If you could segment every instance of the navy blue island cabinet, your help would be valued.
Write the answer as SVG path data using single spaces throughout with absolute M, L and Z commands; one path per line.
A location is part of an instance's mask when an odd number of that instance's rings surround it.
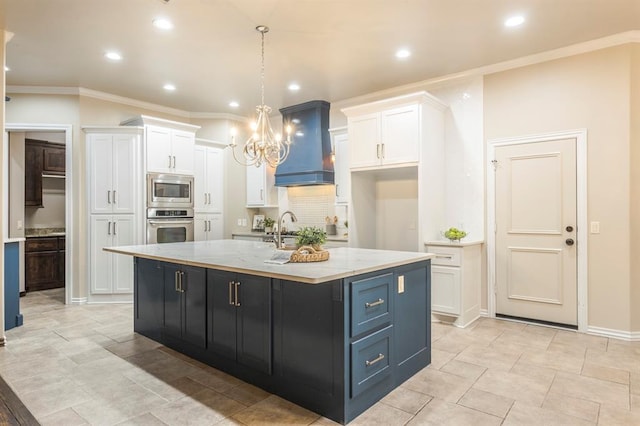
M 430 337 L 430 260 L 422 260 L 405 265 L 315 284 L 176 264 L 135 257 L 134 327 L 135 331 L 196 359 L 343 424 L 352 420 L 403 382 L 429 364 L 431 360 Z

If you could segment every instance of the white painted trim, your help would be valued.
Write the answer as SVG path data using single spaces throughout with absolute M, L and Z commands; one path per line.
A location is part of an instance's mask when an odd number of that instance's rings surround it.
M 577 248 L 577 290 L 578 332 L 588 332 L 588 244 L 587 221 L 587 129 L 582 129 L 572 130 L 508 138 L 491 139 L 487 141 L 487 281 L 487 310 L 489 318 L 496 316 L 495 280 L 495 176 L 491 162 L 495 157 L 495 147 L 573 138 L 576 140 L 576 171 L 577 175 L 576 190 L 576 213 L 577 217 L 576 230 L 578 243 Z
M 65 174 L 65 238 L 66 242 L 65 257 L 65 304 L 73 303 L 72 297 L 74 285 L 72 261 L 77 258 L 75 254 L 78 248 L 73 244 L 74 238 L 74 229 L 72 225 L 74 223 L 73 208 L 75 201 L 73 190 L 73 167 L 67 167 Z M 73 126 L 69 124 L 51 124 L 29 123 L 5 123 L 5 131 L 11 132 L 54 131 L 65 131 L 65 160 L 67 165 L 72 165 L 73 151 L 73 133 L 72 135 Z M 5 163 L 4 167 L 8 167 Z
M 489 317 L 488 310 L 486 309 L 480 309 L 480 314 L 479 312 L 480 317 Z
M 201 138 L 196 138 L 194 142 L 198 145 L 206 146 L 220 148 L 225 148 L 229 146 L 229 144 L 227 143 L 222 142 L 214 140 Z
M 83 304 L 87 304 L 87 298 L 85 297 L 82 297 L 78 298 L 72 298 L 70 302 L 70 304 L 74 304 L 78 305 Z
M 619 330 L 598 327 L 590 326 L 587 329 L 587 333 L 593 335 L 624 340 L 627 341 L 640 341 L 640 332 L 631 332 Z

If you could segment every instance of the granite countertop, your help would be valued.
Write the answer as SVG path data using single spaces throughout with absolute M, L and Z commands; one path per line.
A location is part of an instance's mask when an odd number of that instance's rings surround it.
M 106 251 L 139 257 L 200 267 L 243 273 L 295 281 L 310 284 L 320 283 L 430 259 L 436 255 L 427 253 L 351 248 L 337 248 L 329 249 L 330 259 L 322 262 L 275 264 L 265 263 L 276 251 L 272 243 L 236 240 L 205 241 L 113 247 L 105 247 Z
M 234 232 L 231 236 L 242 236 L 260 238 L 267 236 L 272 237 L 273 233 L 268 234 L 263 232 Z M 348 238 L 343 236 L 335 235 L 327 235 L 326 241 L 348 242 Z M 287 238 L 295 238 L 296 234 L 288 233 L 281 236 Z
M 25 228 L 25 238 L 38 237 L 48 237 L 61 236 L 65 236 L 65 228 L 41 228 Z

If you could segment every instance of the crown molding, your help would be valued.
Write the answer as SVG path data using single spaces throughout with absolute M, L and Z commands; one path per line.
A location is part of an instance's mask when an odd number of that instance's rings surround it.
M 235 121 L 247 122 L 250 120 L 246 117 L 240 116 L 235 114 L 227 113 L 220 113 L 198 112 L 192 112 L 189 116 L 194 119 L 222 119 L 226 120 Z
M 332 102 L 332 106 L 337 109 L 342 109 L 353 105 L 357 105 L 388 97 L 420 90 L 431 89 L 452 84 L 458 81 L 478 77 L 545 62 L 630 43 L 640 43 L 640 30 L 634 30 L 593 40 L 518 58 L 460 72 L 424 80 L 371 93 L 353 98 Z
M 107 93 L 84 88 L 79 88 L 79 95 L 91 98 L 122 104 L 139 108 L 168 114 L 181 117 L 189 118 L 191 114 L 187 111 L 163 106 L 130 98 L 120 96 Z

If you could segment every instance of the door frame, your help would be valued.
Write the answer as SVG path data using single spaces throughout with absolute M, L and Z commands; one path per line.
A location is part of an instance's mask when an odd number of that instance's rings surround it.
M 588 321 L 588 249 L 587 216 L 587 129 L 582 129 L 571 130 L 514 137 L 491 139 L 487 140 L 487 273 L 487 313 L 489 317 L 496 318 L 496 285 L 495 281 L 496 257 L 495 253 L 496 249 L 495 178 L 492 161 L 495 157 L 495 151 L 497 147 L 551 141 L 561 139 L 575 139 L 576 147 L 576 206 L 577 264 L 577 315 L 578 331 L 587 333 Z
M 49 124 L 27 123 L 5 123 L 5 132 L 65 132 L 65 161 L 67 165 L 65 175 L 65 239 L 67 242 L 65 249 L 65 304 L 80 303 L 81 299 L 75 300 L 72 299 L 74 283 L 73 278 L 73 270 L 71 261 L 75 258 L 75 246 L 72 242 L 74 237 L 73 218 L 74 194 L 72 188 L 73 179 L 72 154 L 72 142 L 73 138 L 72 133 L 73 126 L 69 124 Z M 5 155 L 3 168 L 8 171 L 8 159 Z M 5 206 L 3 211 L 8 212 L 8 206 Z M 5 194 L 4 200 L 7 199 Z

